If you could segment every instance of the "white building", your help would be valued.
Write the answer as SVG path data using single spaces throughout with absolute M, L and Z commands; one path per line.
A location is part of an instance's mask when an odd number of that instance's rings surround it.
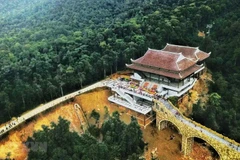
M 196 47 L 192 47 L 168 44 L 162 50 L 148 49 L 147 51 L 143 56 L 135 60 L 131 60 L 132 64 L 127 64 L 126 67 L 134 71 L 134 73 L 128 81 L 121 79 L 113 81 L 108 85 L 114 93 L 114 96 L 109 97 L 109 101 L 113 102 L 117 104 L 125 107 L 144 115 L 144 126 L 147 125 L 146 118 L 152 117 L 151 113 L 153 104 L 152 100 L 155 98 L 156 99 L 166 98 L 174 96 L 180 97 L 190 90 L 194 85 L 205 66 L 204 65 L 205 59 L 209 57 L 210 53 L 203 52 Z

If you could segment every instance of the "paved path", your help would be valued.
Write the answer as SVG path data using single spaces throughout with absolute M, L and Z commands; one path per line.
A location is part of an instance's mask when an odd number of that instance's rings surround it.
M 5 124 L 5 125 L 0 128 L 0 136 L 6 133 L 27 120 L 42 112 L 59 104 L 80 94 L 91 90 L 99 87 L 103 87 L 103 86 L 107 85 L 107 80 L 106 82 L 102 81 L 96 83 L 77 91 L 72 93 L 56 99 L 38 107 L 25 113 L 19 117 L 6 123 Z M 163 103 L 165 107 L 169 109 L 175 116 L 177 119 L 189 126 L 215 139 L 221 143 L 222 143 L 228 146 L 229 147 L 234 149 L 240 152 L 240 147 L 239 147 L 234 144 L 232 144 L 228 141 L 211 132 L 201 127 L 196 125 L 190 121 L 180 114 L 176 114 L 178 111 L 174 108 L 172 106 L 168 101 L 161 99 L 158 100 Z
M 1 136 L 19 125 L 23 123 L 27 120 L 35 116 L 44 111 L 48 110 L 48 109 L 53 107 L 69 99 L 73 98 L 78 95 L 83 93 L 94 89 L 99 87 L 103 87 L 104 85 L 103 81 L 100 81 L 84 88 L 67 95 L 64 96 L 51 101 L 45 104 L 39 106 L 29 111 L 14 119 L 10 120 L 10 121 L 5 123 L 1 128 L 0 126 L 0 136 Z
M 220 143 L 222 143 L 226 145 L 231 148 L 235 149 L 236 151 L 240 152 L 240 147 L 237 146 L 217 135 L 205 129 L 200 126 L 198 126 L 190 121 L 180 114 L 175 114 L 179 112 L 174 108 L 172 106 L 169 102 L 165 100 L 159 99 L 160 102 L 164 104 L 164 106 L 172 112 L 172 114 L 174 114 L 176 118 L 182 122 L 183 123 L 201 132 L 210 137 L 215 139 Z
M 185 117 L 179 113 L 178 112 L 168 101 L 161 98 L 160 98 L 156 100 L 160 101 L 168 110 L 170 110 L 173 115 L 175 115 L 176 118 L 183 123 L 201 132 L 210 137 L 215 139 L 220 143 L 222 143 L 228 146 L 229 147 L 234 149 L 240 152 L 240 147 L 226 140 L 227 137 L 226 136 L 224 140 L 222 134 L 221 137 L 213 132 L 209 131 L 202 127 L 198 124 L 196 122 L 196 124 L 189 120 Z M 122 82 L 114 80 L 110 80 L 105 82 L 105 85 L 111 88 L 114 88 L 114 85 L 119 85 L 117 84 Z M 149 99 L 155 99 L 153 95 L 152 97 L 149 93 L 147 96 L 151 98 Z M 135 91 L 133 91 L 135 90 L 131 91 L 131 94 L 134 95 Z M 140 96 L 142 95 L 138 94 L 139 97 L 142 97 Z M 124 85 L 123 83 L 122 85 Z

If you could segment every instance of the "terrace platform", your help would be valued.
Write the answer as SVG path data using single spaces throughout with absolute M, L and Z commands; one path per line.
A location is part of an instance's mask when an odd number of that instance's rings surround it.
M 137 112 L 142 114 L 145 115 L 152 111 L 152 107 L 151 106 L 143 105 L 135 104 L 133 105 L 129 103 L 129 102 L 118 96 L 110 96 L 108 99 L 109 101 L 117 104 L 121 106 L 125 106 L 124 107 Z

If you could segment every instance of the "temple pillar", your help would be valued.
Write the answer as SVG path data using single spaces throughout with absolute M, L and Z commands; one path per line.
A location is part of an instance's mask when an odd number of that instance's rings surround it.
M 194 142 L 194 138 L 188 138 L 187 136 L 183 135 L 182 136 L 182 148 L 181 149 L 184 155 L 189 155 L 187 154 L 191 153 L 193 144 Z

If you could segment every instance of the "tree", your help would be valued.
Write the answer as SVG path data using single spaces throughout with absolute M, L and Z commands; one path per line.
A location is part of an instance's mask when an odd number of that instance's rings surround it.
M 82 152 L 76 153 L 77 152 L 74 153 L 72 149 L 73 148 L 78 146 L 79 145 L 80 137 L 74 132 L 70 132 L 69 130 L 69 126 L 70 122 L 60 117 L 59 116 L 58 123 L 58 124 L 52 122 L 50 127 L 46 126 L 42 126 L 42 130 L 39 131 L 34 133 L 33 136 L 28 138 L 27 142 L 32 142 L 36 143 L 43 142 L 47 142 L 47 147 L 48 147 L 47 151 L 43 150 L 42 151 L 40 147 L 38 150 L 31 150 L 31 147 L 28 157 L 31 159 L 43 159 L 41 158 L 48 159 L 59 159 L 64 158 L 71 159 L 70 157 L 74 154 L 79 156 L 77 157 L 81 157 Z M 26 147 L 30 147 L 32 146 L 28 146 Z M 51 147 L 52 149 L 49 148 Z
M 193 104 L 192 115 L 193 119 L 198 122 L 202 124 L 204 124 L 205 121 L 204 116 L 205 112 L 203 108 L 203 106 L 202 108 L 200 104 L 202 103 L 199 101 L 198 100 L 197 104 Z
M 119 120 L 120 116 L 118 112 L 113 112 L 111 117 L 104 122 L 101 129 L 103 136 L 103 142 L 109 146 L 109 149 L 111 157 L 117 157 L 121 159 L 126 159 L 131 155 L 135 153 L 139 157 L 140 153 L 141 155 L 143 151 L 144 144 L 142 140 L 142 132 L 138 123 L 136 119 L 136 118 L 131 117 L 131 122 L 128 126 Z M 135 157 L 137 156 L 132 156 Z
M 89 145 L 88 150 L 84 155 L 82 158 L 84 160 L 92 159 L 93 160 L 107 160 L 109 159 L 109 155 L 108 148 L 104 143 L 100 143 L 96 142 L 94 143 Z
M 5 160 L 11 160 L 11 152 L 7 152 L 9 153 L 6 153 L 6 157 Z
M 123 131 L 126 126 L 120 119 L 119 114 L 118 112 L 113 112 L 111 117 L 109 117 L 109 119 L 104 122 L 101 129 L 101 133 L 103 134 L 103 140 L 106 144 L 110 145 L 114 145 L 112 146 L 119 144 L 121 142 L 121 138 Z
M 60 0 L 55 3 L 48 1 L 30 0 L 16 0 L 14 1 L 4 1 L 0 6 L 1 24 L 0 37 L 0 62 L 1 66 L 0 75 L 0 91 L 7 95 L 6 101 L 0 94 L 1 114 L 0 122 L 4 122 L 17 115 L 40 104 L 65 93 L 72 91 L 101 79 L 114 71 L 125 69 L 125 64 L 130 62 L 130 58 L 135 59 L 145 53 L 147 47 L 156 49 L 160 49 L 167 43 L 171 43 L 192 46 L 199 46 L 204 51 L 213 53 L 206 61 L 207 67 L 211 70 L 215 84 L 211 84 L 211 90 L 222 96 L 218 110 L 223 113 L 232 108 L 239 113 L 239 92 L 235 90 L 239 85 L 239 38 L 239 16 L 240 12 L 237 0 L 208 1 L 204 0 L 168 0 L 162 1 L 158 0 L 120 1 L 113 0 L 95 1 Z M 210 24 L 212 32 L 203 38 L 197 36 L 198 30 L 207 32 Z M 19 8 L 32 8 L 20 12 Z
M 94 118 L 95 119 L 95 123 L 97 123 L 99 121 L 100 115 L 95 109 L 93 109 L 90 115 L 90 118 Z
M 88 128 L 89 133 L 93 136 L 97 138 L 100 136 L 100 128 L 99 128 L 95 125 L 90 125 Z
M 219 107 L 220 105 L 221 96 L 217 93 L 211 93 L 209 98 L 209 102 L 211 106 L 212 105 L 215 107 Z
M 135 153 L 139 154 L 143 152 L 144 144 L 143 140 L 142 139 L 142 132 L 139 125 L 138 124 L 137 119 L 133 117 L 131 117 L 131 122 L 125 129 L 122 136 L 122 140 L 120 144 L 121 148 L 121 153 L 122 157 L 128 158 L 128 155 L 133 155 L 131 154 Z
M 109 117 L 110 115 L 109 114 L 108 107 L 106 106 L 104 106 L 104 119 L 110 118 Z
M 86 78 L 85 74 L 87 73 L 79 71 L 77 74 L 79 79 L 81 88 L 83 87 L 83 82 Z
M 96 128 L 96 126 L 90 126 L 89 131 L 79 136 L 76 132 L 69 132 L 69 126 L 70 122 L 60 117 L 58 120 L 58 124 L 52 122 L 50 126 L 42 126 L 42 130 L 35 132 L 31 138 L 30 136 L 25 144 L 37 144 L 40 142 L 47 142 L 47 151 L 37 145 L 35 146 L 27 145 L 30 150 L 28 157 L 31 159 L 70 159 L 74 160 L 81 159 L 85 160 L 90 159 L 102 160 L 115 159 L 125 159 L 129 156 L 133 159 L 134 157 L 138 157 L 142 154 L 143 150 L 142 132 L 135 118 L 132 118 L 131 123 L 127 125 L 120 121 L 118 112 L 114 112 L 110 118 L 105 121 L 101 130 L 102 132 L 102 139 L 96 139 L 99 135 L 99 128 Z

